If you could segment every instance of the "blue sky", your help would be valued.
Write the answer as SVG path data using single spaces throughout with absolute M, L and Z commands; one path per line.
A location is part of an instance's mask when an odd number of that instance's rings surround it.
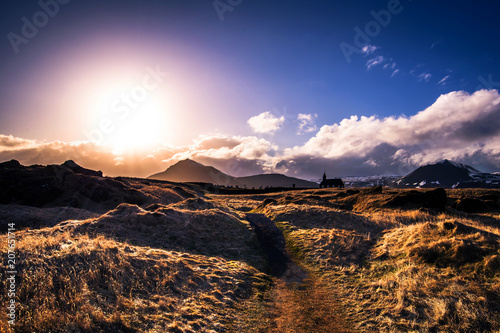
M 493 118 L 496 114 L 496 90 L 500 85 L 500 46 L 498 39 L 500 28 L 495 21 L 500 5 L 490 1 L 321 1 L 178 1 L 43 1 L 1 4 L 0 32 L 5 36 L 0 44 L 2 79 L 0 83 L 0 133 L 3 137 L 0 158 L 17 158 L 26 163 L 59 163 L 68 156 L 89 166 L 99 167 L 109 174 L 146 175 L 187 156 L 234 173 L 280 172 L 308 178 L 325 168 L 340 176 L 402 172 L 400 156 L 412 167 L 441 158 L 461 160 L 492 172 L 500 168 L 496 131 L 476 138 L 444 139 L 423 149 L 425 140 L 437 141 L 429 132 L 417 141 L 378 138 L 377 145 L 339 151 L 329 148 L 342 143 L 374 140 L 372 136 L 364 137 L 358 134 L 366 129 L 366 122 L 341 122 L 354 116 L 373 118 L 370 128 L 380 119 L 383 132 L 390 124 L 382 120 L 410 118 L 433 106 L 441 96 L 456 92 L 467 95 L 447 98 L 448 103 L 462 103 L 474 117 L 462 119 L 468 123 L 481 119 L 484 110 L 476 110 L 472 105 L 484 105 Z M 113 101 L 140 84 L 148 73 L 147 68 L 160 68 L 166 75 L 124 122 L 109 110 Z M 31 23 L 39 19 L 38 33 L 28 38 L 23 35 L 24 17 Z M 442 103 L 426 113 L 438 119 L 448 109 Z M 358 49 L 348 61 L 340 46 L 348 44 Z M 370 38 L 356 45 L 356 33 L 360 30 Z M 103 133 L 102 119 L 114 132 Z M 468 149 L 455 153 L 452 142 Z M 473 94 L 481 88 L 489 91 L 486 96 Z M 389 23 L 378 24 L 373 12 Z M 77 144 L 86 149 L 79 153 L 72 150 Z M 389 145 L 384 154 L 374 154 L 385 145 Z M 52 16 L 42 14 L 44 6 Z M 464 122 L 449 129 L 463 128 Z M 412 126 L 421 126 L 416 117 Z M 32 153 L 44 148 L 45 154 Z M 479 133 L 483 123 L 478 121 Z

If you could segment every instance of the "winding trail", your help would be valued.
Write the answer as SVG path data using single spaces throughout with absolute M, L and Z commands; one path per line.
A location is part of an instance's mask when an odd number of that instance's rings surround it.
M 347 324 L 342 315 L 342 309 L 333 292 L 316 276 L 299 267 L 294 261 L 286 247 L 286 240 L 281 230 L 268 218 L 263 214 L 257 214 L 247 213 L 246 218 L 255 232 L 260 243 L 268 258 L 271 272 L 275 278 L 274 285 L 271 295 L 272 311 L 272 322 L 268 332 L 277 333 L 305 333 L 354 332 Z

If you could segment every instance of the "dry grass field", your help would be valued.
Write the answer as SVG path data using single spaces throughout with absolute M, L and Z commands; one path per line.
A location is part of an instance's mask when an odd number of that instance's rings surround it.
M 344 190 L 313 191 L 308 195 L 286 195 L 268 200 L 268 204 L 255 208 L 273 219 L 285 233 L 291 251 L 335 293 L 343 306 L 346 320 L 350 321 L 359 331 L 414 332 L 497 332 L 500 328 L 500 223 L 497 206 L 500 195 L 499 191 L 471 190 L 449 191 L 448 195 L 451 207 L 460 198 L 486 198 L 492 201 L 484 213 L 467 214 L 451 208 L 437 209 L 417 207 L 417 202 L 405 203 L 399 207 L 388 207 L 387 202 L 394 201 L 394 196 L 405 196 L 408 191 L 385 189 L 368 189 L 352 195 L 359 196 L 350 202 L 351 211 L 335 208 L 347 202 Z
M 17 312 L 15 329 L 8 328 L 5 305 L 1 309 L 0 332 L 382 332 L 499 332 L 500 325 L 500 191 L 483 190 L 397 190 L 389 188 L 301 190 L 273 194 L 223 195 L 209 193 L 199 186 L 128 179 L 117 180 L 143 194 L 143 204 L 121 203 L 101 214 L 98 205 L 91 205 L 92 209 L 9 205 L 0 206 L 2 224 L 16 222 L 17 290 Z M 284 234 L 286 241 L 287 268 L 284 274 L 275 274 L 268 252 L 247 218 L 249 213 L 259 214 Z M 6 261 L 0 263 L 2 289 L 6 289 Z M 7 235 L 2 234 L 0 254 L 5 259 Z M 7 301 L 6 293 L 1 293 L 2 305 Z M 114 199 L 107 197 L 106 206 Z

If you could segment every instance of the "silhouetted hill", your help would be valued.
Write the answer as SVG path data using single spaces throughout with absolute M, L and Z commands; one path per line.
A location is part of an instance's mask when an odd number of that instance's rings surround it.
M 431 187 L 464 188 L 472 187 L 487 188 L 498 188 L 500 179 L 499 175 L 484 173 L 468 165 L 463 164 L 450 161 L 445 159 L 445 160 L 432 164 L 429 164 L 418 168 L 414 171 L 395 183 L 401 187 Z
M 164 171 L 147 177 L 149 179 L 165 180 L 175 182 L 199 182 L 226 185 L 237 185 L 238 183 L 235 178 L 224 173 L 211 166 L 207 166 L 189 159 L 185 159 L 171 166 Z
M 279 174 L 263 174 L 244 177 L 234 177 L 226 174 L 213 167 L 204 165 L 189 159 L 186 159 L 171 166 L 162 172 L 149 176 L 148 179 L 154 179 L 171 181 L 176 182 L 194 182 L 211 183 L 217 185 L 247 187 L 247 188 L 271 187 L 292 187 L 293 183 L 297 187 L 314 188 L 319 187 L 317 183 L 311 182 L 304 180 Z

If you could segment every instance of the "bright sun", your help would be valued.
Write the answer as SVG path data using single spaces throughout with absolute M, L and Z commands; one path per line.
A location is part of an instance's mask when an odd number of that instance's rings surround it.
M 167 105 L 153 98 L 142 103 L 135 109 L 131 110 L 129 115 L 118 120 L 113 133 L 110 133 L 110 138 L 108 144 L 113 148 L 116 153 L 142 151 L 150 149 L 159 143 L 169 141 L 170 131 L 168 118 Z
M 109 91 L 100 91 L 101 97 L 94 107 L 94 111 L 92 115 L 93 123 L 98 126 L 89 135 L 93 141 L 108 147 L 112 148 L 115 154 L 119 154 L 139 152 L 146 152 L 150 150 L 160 143 L 166 143 L 170 142 L 172 137 L 171 116 L 171 107 L 167 99 L 156 92 L 150 92 L 143 98 L 139 100 L 117 98 L 117 89 L 107 90 Z

